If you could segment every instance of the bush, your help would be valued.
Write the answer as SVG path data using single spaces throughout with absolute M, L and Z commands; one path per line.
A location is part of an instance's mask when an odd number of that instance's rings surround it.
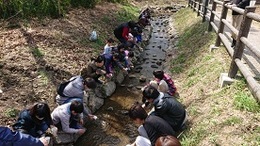
M 71 6 L 75 7 L 79 7 L 81 6 L 87 8 L 92 8 L 96 5 L 99 0 L 1 0 L 0 3 L 0 17 L 3 18 L 7 18 L 17 14 L 20 16 L 28 18 L 28 17 L 32 17 L 37 16 L 37 17 L 46 16 L 58 17 L 63 15 Z

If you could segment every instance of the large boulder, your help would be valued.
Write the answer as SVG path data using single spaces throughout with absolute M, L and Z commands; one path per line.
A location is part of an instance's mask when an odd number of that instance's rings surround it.
M 107 97 L 111 96 L 115 91 L 116 89 L 116 83 L 112 81 L 108 81 L 110 82 L 105 83 L 103 87 L 105 91 Z

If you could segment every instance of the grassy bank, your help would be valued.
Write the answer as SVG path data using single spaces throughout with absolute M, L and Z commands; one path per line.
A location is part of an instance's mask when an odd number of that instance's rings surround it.
M 181 98 L 181 102 L 185 105 L 189 115 L 189 127 L 181 136 L 181 141 L 184 146 L 196 146 L 200 145 L 204 146 L 217 145 L 260 145 L 260 121 L 260 107 L 253 98 L 246 84 L 245 79 L 241 76 L 236 79 L 235 83 L 229 86 L 223 88 L 219 88 L 218 81 L 221 72 L 228 72 L 231 59 L 225 49 L 221 47 L 213 52 L 209 52 L 209 46 L 214 43 L 216 36 L 213 32 L 205 33 L 208 23 L 201 23 L 201 17 L 197 17 L 195 13 L 190 8 L 186 8 L 178 12 L 175 17 L 175 24 L 180 36 L 178 46 L 178 57 L 172 61 L 172 73 L 179 77 L 175 79 L 177 83 Z

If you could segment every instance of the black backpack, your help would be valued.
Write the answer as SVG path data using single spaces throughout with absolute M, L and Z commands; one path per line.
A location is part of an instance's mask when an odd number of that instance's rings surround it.
M 57 88 L 57 91 L 58 95 L 62 96 L 63 97 L 69 97 L 65 95 L 64 96 L 63 92 L 65 88 L 70 82 L 75 80 L 77 78 L 73 78 L 75 79 L 67 81 L 61 83 Z

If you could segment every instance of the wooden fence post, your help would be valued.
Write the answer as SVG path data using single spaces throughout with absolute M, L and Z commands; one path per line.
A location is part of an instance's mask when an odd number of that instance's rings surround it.
M 219 36 L 220 33 L 223 33 L 224 29 L 224 22 L 223 24 L 222 19 L 226 19 L 227 14 L 228 10 L 227 6 L 226 8 L 225 5 L 226 4 L 230 1 L 228 0 L 226 0 L 223 2 L 221 15 L 219 24 L 219 28 L 217 34 L 217 38 L 215 44 L 216 47 L 219 47 L 221 42 L 221 38 Z
M 241 39 L 239 38 L 244 37 L 248 38 L 247 37 L 249 33 L 252 21 L 253 20 L 247 17 L 246 18 L 247 13 L 251 12 L 255 12 L 256 7 L 246 7 L 245 11 L 243 15 L 243 18 L 238 35 L 236 39 L 237 41 L 236 45 L 234 49 L 234 53 L 228 75 L 230 78 L 234 78 L 236 76 L 238 69 L 238 67 L 235 62 L 235 59 L 241 59 L 242 57 L 243 52 L 245 45 L 241 40 Z
M 208 29 L 209 32 L 213 30 L 212 29 L 211 22 L 214 22 L 214 19 L 215 15 L 216 14 L 212 13 L 212 11 L 216 11 L 216 8 L 217 4 L 214 0 L 212 6 L 212 7 L 211 14 L 209 22 Z
M 193 0 L 188 0 L 188 6 L 191 7 L 191 1 Z
M 203 17 L 202 22 L 205 22 L 206 18 L 207 10 L 209 0 L 204 0 L 203 14 Z
M 197 7 L 196 0 L 194 0 L 194 4 L 193 11 L 196 11 L 196 5 Z
M 198 3 L 199 3 L 198 6 L 197 16 L 200 16 L 201 5 L 200 5 L 202 0 L 199 0 Z

